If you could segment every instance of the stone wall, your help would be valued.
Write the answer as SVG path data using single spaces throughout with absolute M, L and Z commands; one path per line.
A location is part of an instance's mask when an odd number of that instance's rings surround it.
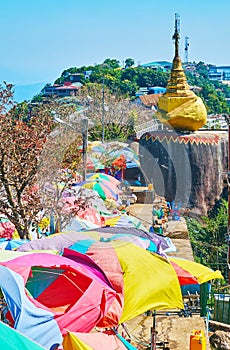
M 164 197 L 171 202 L 181 203 L 183 207 L 188 207 L 197 214 L 206 215 L 209 210 L 221 196 L 223 189 L 223 178 L 227 171 L 228 147 L 228 133 L 223 131 L 222 132 L 198 131 L 194 133 L 186 134 L 177 134 L 172 131 L 159 131 L 143 135 L 139 142 L 140 146 L 139 150 L 141 165 L 141 169 L 146 179 L 146 183 L 152 183 L 157 194 Z

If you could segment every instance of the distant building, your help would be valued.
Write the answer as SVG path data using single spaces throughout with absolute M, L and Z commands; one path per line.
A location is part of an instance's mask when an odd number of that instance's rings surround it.
M 154 86 L 152 87 L 140 87 L 138 91 L 137 91 L 135 95 L 136 95 L 136 97 L 145 95 L 156 94 L 162 94 L 166 92 L 166 88 L 162 87 Z
M 156 62 L 145 63 L 147 64 L 143 64 L 140 66 L 144 68 L 155 69 L 155 70 L 159 69 L 163 71 L 166 71 L 171 70 L 172 66 L 172 63 L 167 61 L 154 61 Z
M 148 95 L 142 95 L 137 97 L 136 102 L 139 105 L 143 105 L 144 107 L 149 108 L 155 111 L 157 110 L 157 103 L 160 96 L 162 96 L 162 94 L 152 94 Z
M 162 94 L 166 92 L 166 88 L 165 87 L 161 87 L 155 86 L 153 87 L 149 87 L 148 90 L 148 94 Z
M 46 85 L 42 90 L 42 95 L 47 97 L 50 96 L 64 97 L 67 96 L 76 96 L 77 94 L 77 92 L 82 85 L 81 83 L 74 83 L 74 84 L 71 82 L 64 82 L 64 84 L 62 84 Z
M 230 66 L 209 66 L 209 70 L 208 75 L 209 73 L 209 79 L 212 80 L 216 80 L 221 82 L 224 81 L 230 81 Z

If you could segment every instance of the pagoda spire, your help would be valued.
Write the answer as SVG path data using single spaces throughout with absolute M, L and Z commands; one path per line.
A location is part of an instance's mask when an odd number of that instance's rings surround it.
M 178 14 L 175 14 L 175 31 L 172 38 L 174 40 L 175 46 L 175 57 L 179 57 L 179 45 L 180 33 L 179 35 L 180 29 L 180 19 Z
M 175 14 L 175 31 L 172 38 L 173 38 L 175 46 L 175 55 L 173 59 L 171 73 L 166 88 L 166 92 L 158 100 L 158 109 L 157 116 L 161 121 L 170 125 L 176 130 L 188 130 L 192 131 L 197 130 L 205 124 L 207 119 L 207 112 L 202 100 L 191 90 L 187 81 L 179 53 L 180 25 L 180 19 L 178 14 Z

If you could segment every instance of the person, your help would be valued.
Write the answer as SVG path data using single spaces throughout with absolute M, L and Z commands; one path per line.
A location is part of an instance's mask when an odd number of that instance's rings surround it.
M 134 180 L 136 180 L 134 182 L 135 186 L 141 186 L 140 177 L 141 176 L 136 176 Z

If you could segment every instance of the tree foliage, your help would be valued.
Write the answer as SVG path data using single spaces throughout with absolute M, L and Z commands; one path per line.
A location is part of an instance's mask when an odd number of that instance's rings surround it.
M 125 67 L 121 67 L 119 61 L 115 59 L 111 59 L 107 58 L 102 64 L 97 64 L 93 66 L 72 67 L 63 71 L 62 75 L 56 81 L 56 83 L 62 83 L 67 80 L 69 75 L 75 73 L 82 73 L 82 84 L 92 83 L 103 84 L 113 93 L 119 94 L 125 97 L 133 99 L 136 93 L 140 87 L 144 87 L 157 86 L 166 87 L 169 76 L 169 71 L 167 72 L 160 70 L 154 70 L 137 66 L 138 67 L 133 66 L 134 62 L 133 58 L 127 58 L 125 61 Z M 194 63 L 195 69 L 193 73 L 186 71 L 188 81 L 191 86 L 197 86 L 201 88 L 201 91 L 197 93 L 203 100 L 207 108 L 209 114 L 230 113 L 230 108 L 226 98 L 230 98 L 230 87 L 215 81 L 208 80 L 208 67 L 204 62 Z M 91 72 L 89 78 L 85 78 L 83 74 L 86 70 Z
M 79 102 L 85 110 L 84 112 L 90 120 L 94 123 L 94 127 L 90 128 L 89 135 L 89 139 L 93 141 L 96 140 L 100 140 L 102 136 L 102 129 L 104 123 L 105 139 L 106 140 L 126 140 L 129 136 L 134 134 L 134 128 L 136 124 L 143 123 L 152 119 L 153 115 L 152 111 L 132 103 L 121 95 L 111 94 L 109 89 L 101 84 L 89 84 L 84 87 L 80 90 L 78 97 Z M 103 124 L 103 116 L 104 118 L 104 122 Z
M 196 261 L 202 263 L 207 266 L 213 269 L 217 269 L 221 270 L 222 274 L 226 277 L 227 269 L 227 240 L 228 214 L 227 201 L 221 200 L 216 210 L 211 212 L 208 217 L 203 217 L 198 220 L 191 218 L 187 218 L 187 224 L 190 238 L 195 258 Z
M 45 215 L 52 210 L 60 215 L 60 205 L 61 193 L 55 184 L 63 179 L 63 160 L 68 159 L 66 152 L 69 146 L 76 136 L 76 132 L 71 135 L 66 133 L 62 135 L 59 130 L 55 128 L 54 117 L 55 112 L 60 114 L 64 117 L 64 107 L 51 102 L 48 104 L 36 105 L 29 118 L 25 120 L 24 106 L 16 106 L 13 101 L 12 85 L 6 85 L 0 88 L 0 130 L 1 134 L 0 153 L 0 215 L 6 216 L 15 226 L 21 238 L 28 238 L 31 224 L 38 222 L 41 212 Z M 65 113 L 69 115 L 69 108 Z

